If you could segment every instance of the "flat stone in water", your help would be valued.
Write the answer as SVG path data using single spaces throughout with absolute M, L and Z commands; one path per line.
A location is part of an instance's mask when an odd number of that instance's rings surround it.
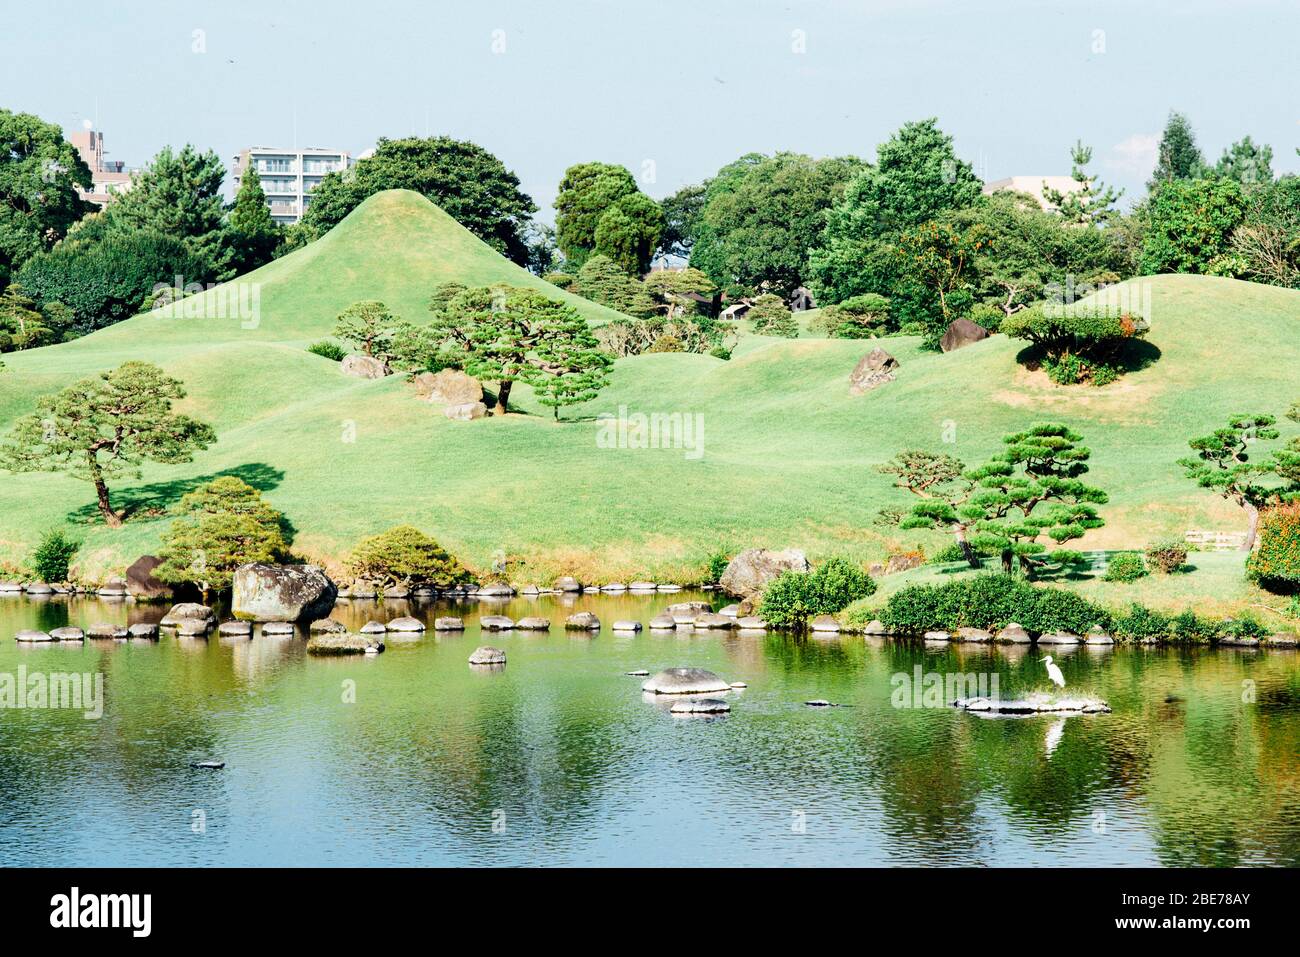
M 130 637 L 134 638 L 149 639 L 154 639 L 158 637 L 159 633 L 159 629 L 156 624 L 146 623 L 137 623 L 129 626 L 127 630 Z
M 470 655 L 468 660 L 470 665 L 504 665 L 506 661 L 506 654 L 504 650 L 490 646 L 481 646 Z
M 1075 634 L 1064 631 L 1059 631 L 1054 633 L 1043 633 L 1038 639 L 1038 644 L 1076 645 L 1082 642 L 1082 638 Z
M 656 583 L 645 581 L 634 581 L 628 585 L 629 591 L 648 592 L 656 590 Z
M 642 691 L 658 694 L 704 694 L 729 690 L 730 685 L 713 672 L 704 669 L 679 667 L 666 669 L 657 673 L 642 685 Z
M 252 623 L 247 621 L 235 620 L 223 622 L 218 626 L 218 631 L 219 635 L 234 637 L 251 637 L 252 633 Z
M 951 639 L 948 631 L 938 631 L 929 631 L 924 634 L 924 641 L 941 642 L 947 642 Z
M 263 623 L 261 627 L 261 633 L 264 635 L 291 635 L 295 634 L 295 627 L 292 623 L 280 621 Z
M 715 714 L 726 713 L 730 711 L 730 705 L 721 699 L 707 698 L 698 698 L 676 702 L 671 706 L 671 714 Z
M 739 630 L 767 630 L 768 624 L 765 620 L 757 616 L 745 616 L 737 619 L 736 624 Z
M 648 670 L 641 669 L 632 671 L 626 673 L 626 675 L 631 676 L 648 676 L 649 674 Z
M 129 637 L 129 631 L 125 627 L 108 623 L 93 623 L 86 630 L 87 637 L 95 639 L 112 639 Z
M 999 630 L 996 637 L 996 641 L 1000 643 L 1021 644 L 1026 644 L 1031 642 L 1032 640 L 1028 632 L 1019 624 L 1015 622 L 1010 622 L 1003 628 Z
M 376 654 L 384 649 L 384 643 L 374 636 L 345 633 L 327 632 L 313 635 L 308 640 L 306 649 L 309 654 L 326 656 L 333 655 Z
M 512 630 L 515 624 L 513 620 L 506 616 L 496 615 L 481 616 L 479 623 L 481 630 L 488 631 L 499 631 Z
M 1081 714 L 1108 713 L 1112 710 L 1104 700 L 1089 696 L 1058 696 L 1039 692 L 1035 692 L 1021 699 L 1004 699 L 980 697 L 953 700 L 952 706 L 968 711 L 992 714 L 1007 714 L 1070 713 Z
M 360 633 L 365 634 L 382 634 L 387 632 L 387 627 L 384 623 L 374 620 L 370 620 L 360 629 Z
M 590 612 L 580 612 L 570 616 L 566 620 L 565 627 L 569 630 L 599 630 L 601 626 L 600 622 L 597 616 Z
M 216 761 L 208 760 L 208 761 L 191 762 L 191 768 L 209 770 L 217 770 L 225 768 L 225 761 Z
M 311 622 L 309 629 L 310 634 L 327 633 L 343 633 L 348 631 L 347 627 L 340 621 L 330 618 L 326 618 Z
M 426 626 L 416 618 L 408 616 L 402 616 L 389 621 L 386 625 L 387 631 L 394 632 L 423 632 Z M 463 624 L 459 627 L 463 628 Z
M 736 620 L 724 615 L 705 612 L 697 615 L 692 623 L 695 628 L 702 629 L 728 629 L 736 627 Z
M 28 643 L 49 642 L 55 640 L 47 633 L 42 631 L 31 629 L 25 629 L 17 632 L 14 639 L 19 642 Z
M 957 641 L 965 643 L 987 643 L 992 641 L 993 637 L 991 633 L 984 629 L 969 627 L 962 627 L 957 629 L 955 637 Z
M 549 631 L 551 624 L 550 619 L 539 616 L 527 616 L 518 620 L 515 624 L 515 630 L 538 631 Z
M 620 620 L 614 622 L 612 627 L 614 631 L 637 632 L 642 631 L 642 625 L 640 621 L 626 620 Z
M 831 616 L 827 615 L 822 615 L 813 619 L 809 625 L 810 629 L 815 632 L 832 633 L 837 633 L 841 631 L 841 624 Z
M 435 619 L 434 628 L 437 631 L 463 631 L 465 628 L 463 620 L 457 617 L 439 617 Z
M 85 635 L 81 628 L 69 626 L 52 629 L 49 634 L 51 639 L 59 641 L 84 641 Z M 156 634 L 156 626 L 153 634 Z
M 671 616 L 662 614 L 652 617 L 649 623 L 649 628 L 653 630 L 671 630 L 676 628 L 676 620 Z

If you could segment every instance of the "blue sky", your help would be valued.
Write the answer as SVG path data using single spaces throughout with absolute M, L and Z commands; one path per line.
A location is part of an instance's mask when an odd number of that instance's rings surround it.
M 104 132 L 110 156 L 140 166 L 164 145 L 191 142 L 229 159 L 246 145 L 332 146 L 359 153 L 382 136 L 441 133 L 482 143 L 517 173 L 548 219 L 556 185 L 568 164 L 596 159 L 628 165 L 656 198 L 704 178 L 744 152 L 788 149 L 819 155 L 851 153 L 873 159 L 875 146 L 906 120 L 935 115 L 980 175 L 1069 173 L 1068 147 L 1080 136 L 1095 149 L 1093 169 L 1103 179 L 1139 194 L 1169 109 L 1187 111 L 1208 157 L 1245 133 L 1274 147 L 1276 171 L 1300 171 L 1300 60 L 1294 48 L 1300 9 L 1294 0 L 1087 2 L 1024 0 L 726 0 L 449 2 L 405 0 L 269 0 L 265 2 L 0 0 L 0 104 L 75 129 L 88 120 Z

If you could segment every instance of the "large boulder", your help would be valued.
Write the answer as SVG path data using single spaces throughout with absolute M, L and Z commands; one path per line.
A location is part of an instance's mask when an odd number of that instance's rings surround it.
M 154 573 L 158 566 L 162 564 L 162 560 L 156 556 L 144 555 L 137 559 L 127 570 L 125 575 L 128 593 L 138 601 L 160 601 L 172 597 L 172 587 L 155 577 Z
M 446 405 L 461 405 L 481 402 L 483 398 L 482 386 L 477 379 L 459 370 L 451 369 L 444 369 L 436 373 L 422 373 L 414 378 L 417 396 L 431 402 Z
M 741 553 L 730 561 L 719 582 L 722 590 L 732 597 L 749 598 L 760 594 L 767 585 L 785 571 L 808 572 L 811 567 L 803 551 L 796 549 L 787 549 L 783 551 L 773 551 L 765 549 L 750 549 Z
M 702 669 L 681 667 L 665 669 L 659 672 L 642 684 L 643 692 L 658 694 L 706 694 L 726 691 L 730 689 L 730 685 L 713 672 Z
M 350 354 L 343 359 L 341 365 L 342 372 L 346 375 L 368 379 L 379 379 L 391 374 L 391 369 L 385 362 L 374 357 L 361 354 Z
M 941 339 L 940 344 L 942 351 L 947 353 L 990 337 L 988 331 L 984 328 L 971 320 L 960 318 L 950 323 Z
M 877 347 L 861 358 L 850 375 L 850 396 L 859 396 L 895 379 L 895 370 L 901 365 L 897 359 L 881 348 Z
M 328 617 L 333 610 L 338 588 L 319 567 L 311 565 L 280 565 L 248 564 L 239 567 L 234 574 L 232 594 L 232 611 L 236 617 L 244 620 L 269 621 L 309 622 Z

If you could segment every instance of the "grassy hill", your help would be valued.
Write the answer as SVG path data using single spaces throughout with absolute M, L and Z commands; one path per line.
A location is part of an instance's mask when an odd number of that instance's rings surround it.
M 296 527 L 295 549 L 329 564 L 342 558 L 359 538 L 398 523 L 415 523 L 479 568 L 499 549 L 526 562 L 518 577 L 541 580 L 562 570 L 604 579 L 695 574 L 714 550 L 760 545 L 805 547 L 814 558 L 834 554 L 877 559 L 890 547 L 945 544 L 939 534 L 890 531 L 871 522 L 880 508 L 906 500 L 875 468 L 903 447 L 928 447 L 977 463 L 997 448 L 1002 434 L 1050 417 L 1081 430 L 1093 452 L 1092 480 L 1111 492 L 1106 527 L 1091 534 L 1081 548 L 1125 548 L 1190 528 L 1239 530 L 1243 519 L 1235 509 L 1184 481 L 1176 464 L 1190 436 L 1208 431 L 1237 410 L 1283 411 L 1300 393 L 1300 293 L 1224 279 L 1174 276 L 1152 278 L 1152 341 L 1161 351 L 1159 362 L 1106 388 L 1058 387 L 1015 363 L 1020 344 L 997 337 L 948 355 L 925 353 L 914 338 L 880 342 L 902 362 L 897 380 L 866 396 L 849 397 L 847 375 L 871 343 L 823 339 L 780 340 L 746 335 L 730 362 L 700 355 L 654 354 L 618 361 L 608 390 L 558 423 L 520 386 L 518 414 L 470 423 L 447 421 L 438 408 L 417 400 L 400 376 L 372 382 L 344 377 L 336 364 L 305 352 L 304 345 L 328 334 L 337 312 L 358 298 L 382 298 L 403 317 L 421 322 L 429 289 L 438 281 L 541 283 L 505 261 L 415 193 L 375 195 L 323 239 L 246 277 L 261 284 L 260 323 L 144 315 L 72 343 L 6 356 L 9 369 L 0 374 L 0 429 L 31 408 L 36 395 L 131 358 L 149 358 L 187 383 L 186 411 L 213 423 L 220 441 L 188 466 L 148 466 L 141 481 L 119 483 L 114 493 L 135 512 L 122 530 L 94 524 L 90 486 L 61 476 L 0 474 L 0 558 L 25 559 L 42 530 L 72 519 L 87 542 L 82 560 L 87 570 L 116 569 L 155 546 L 168 521 L 160 512 L 200 480 L 231 471 L 258 485 Z M 601 449 L 597 415 L 621 408 L 701 417 L 704 454 L 696 459 L 681 448 Z M 577 299 L 594 323 L 617 315 Z

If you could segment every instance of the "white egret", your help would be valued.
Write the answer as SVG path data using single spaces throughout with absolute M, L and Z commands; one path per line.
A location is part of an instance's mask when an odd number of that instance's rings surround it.
M 1047 655 L 1042 658 L 1046 666 L 1049 678 L 1058 688 L 1065 688 L 1065 681 L 1062 673 L 1058 666 L 1053 663 L 1052 655 Z

